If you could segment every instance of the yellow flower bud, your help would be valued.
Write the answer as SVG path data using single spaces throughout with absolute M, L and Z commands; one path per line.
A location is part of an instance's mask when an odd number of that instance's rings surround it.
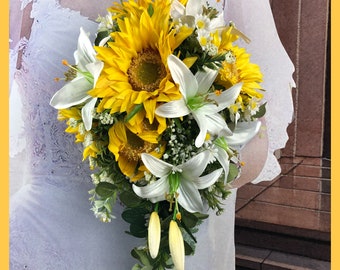
M 150 254 L 153 259 L 157 257 L 159 249 L 161 234 L 161 226 L 159 217 L 157 212 L 153 211 L 151 214 L 148 227 L 148 240 L 149 250 Z
M 174 265 L 175 265 L 176 270 L 184 270 L 185 260 L 185 254 L 184 243 L 183 239 L 182 234 L 178 226 L 176 221 L 172 220 L 170 221 L 169 236 L 169 245 L 170 251 Z

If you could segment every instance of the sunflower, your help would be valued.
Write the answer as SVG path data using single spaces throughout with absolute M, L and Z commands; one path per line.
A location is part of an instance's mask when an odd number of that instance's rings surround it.
M 219 50 L 226 52 L 226 60 L 222 63 L 222 67 L 219 72 L 216 82 L 223 86 L 227 89 L 232 86 L 242 81 L 243 85 L 240 94 L 237 100 L 238 102 L 242 101 L 245 102 L 250 98 L 263 99 L 263 94 L 258 90 L 262 89 L 259 83 L 263 81 L 263 76 L 258 65 L 250 62 L 250 54 L 243 48 L 233 45 L 233 41 L 237 40 L 237 36 L 232 33 L 232 27 L 230 27 L 222 33 L 222 38 Z
M 110 142 L 108 146 L 109 150 L 113 153 L 120 169 L 123 174 L 130 178 L 131 181 L 136 181 L 140 179 L 144 176 L 144 166 L 140 166 L 141 164 L 141 153 L 148 153 L 156 157 L 160 158 L 163 154 L 165 150 L 165 143 L 158 143 L 155 136 L 158 136 L 157 132 L 155 133 L 152 126 L 147 123 L 144 123 L 144 129 L 139 136 L 138 136 L 128 128 L 128 125 L 122 122 L 117 122 L 110 128 L 109 133 L 109 138 Z M 144 140 L 145 137 L 149 137 L 149 141 Z
M 139 114 L 144 114 L 151 125 L 155 118 L 154 112 L 158 104 L 181 98 L 178 88 L 171 80 L 171 76 L 167 66 L 167 58 L 182 42 L 194 30 L 184 26 L 179 30 L 174 29 L 170 22 L 170 11 L 171 1 L 167 0 L 141 0 L 137 3 L 131 0 L 120 4 L 116 3 L 109 9 L 117 23 L 119 31 L 111 33 L 112 40 L 107 47 L 95 47 L 98 53 L 97 58 L 104 62 L 104 68 L 94 89 L 88 94 L 101 99 L 97 109 L 99 112 L 108 109 L 113 113 L 125 113 L 130 116 L 132 112 L 136 113 L 134 117 L 127 119 L 132 126 L 141 123 Z

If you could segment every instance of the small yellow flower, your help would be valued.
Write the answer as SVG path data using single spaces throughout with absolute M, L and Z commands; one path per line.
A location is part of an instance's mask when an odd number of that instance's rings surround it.
M 170 221 L 169 236 L 169 245 L 170 251 L 174 265 L 175 265 L 176 270 L 183 270 L 185 269 L 184 264 L 185 266 L 185 254 L 184 243 L 183 239 L 182 234 L 178 226 L 176 221 L 172 220 Z
M 157 212 L 155 211 L 151 213 L 148 229 L 148 240 L 149 250 L 150 254 L 153 259 L 157 257 L 159 249 L 161 234 L 161 226 L 159 217 Z

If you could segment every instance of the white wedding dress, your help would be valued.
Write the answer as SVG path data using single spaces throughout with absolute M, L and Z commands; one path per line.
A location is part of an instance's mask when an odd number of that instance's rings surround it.
M 118 204 L 113 211 L 116 218 L 111 223 L 105 224 L 96 219 L 90 209 L 88 190 L 93 189 L 87 162 L 82 162 L 81 148 L 74 144 L 74 136 L 64 132 L 65 124 L 57 121 L 57 111 L 48 105 L 50 98 L 63 85 L 54 81 L 54 77 L 63 77 L 64 68 L 61 64 L 62 59 L 72 60 L 77 43 L 77 38 L 81 25 L 87 32 L 96 33 L 97 24 L 82 15 L 77 11 L 60 6 L 58 0 L 34 0 L 31 16 L 34 20 L 29 40 L 21 40 L 11 52 L 11 87 L 10 114 L 11 118 L 10 133 L 11 190 L 10 203 L 10 269 L 55 270 L 69 269 L 128 270 L 137 262 L 129 255 L 132 248 L 144 244 L 144 240 L 135 238 L 125 233 L 129 226 L 119 217 L 122 209 Z M 266 118 L 269 145 L 267 161 L 260 175 L 254 177 L 254 181 L 271 180 L 281 171 L 273 153 L 276 149 L 283 148 L 287 140 L 286 127 L 291 122 L 293 109 L 290 90 L 293 84 L 292 75 L 294 69 L 277 36 L 268 0 L 231 0 L 226 2 L 226 21 L 231 20 L 252 39 L 248 49 L 252 56 L 252 62 L 260 64 L 264 75 L 263 87 L 267 89 L 268 111 Z M 236 188 L 226 202 L 224 215 L 216 217 L 212 211 L 209 219 L 204 221 L 197 234 L 198 243 L 195 255 L 186 258 L 186 269 L 198 269 L 231 270 L 235 269 L 234 226 L 234 217 L 236 194 Z M 21 70 L 16 70 L 14 65 L 19 47 L 24 49 Z M 23 7 L 31 1 L 22 0 Z M 108 7 L 98 2 L 104 11 Z

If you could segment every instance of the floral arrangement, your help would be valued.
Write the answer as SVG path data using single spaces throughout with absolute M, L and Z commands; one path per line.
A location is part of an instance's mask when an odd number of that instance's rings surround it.
M 195 236 L 200 224 L 208 217 L 207 210 L 211 208 L 221 215 L 223 209 L 223 202 L 230 192 L 230 185 L 239 175 L 243 164 L 239 159 L 239 149 L 256 135 L 261 125 L 258 119 L 266 113 L 261 86 L 262 76 L 259 66 L 250 62 L 250 57 L 245 48 L 235 45 L 239 37 L 249 43 L 248 38 L 237 29 L 233 23 L 225 24 L 223 13 L 201 0 L 129 0 L 109 7 L 107 17 L 98 17 L 98 29 L 95 40 L 91 42 L 87 33 L 81 27 L 74 66 L 63 60 L 68 69 L 65 75 L 66 84 L 52 97 L 50 104 L 58 110 L 58 119 L 67 122 L 66 132 L 75 134 L 76 142 L 83 144 L 83 160 L 87 159 L 92 170 L 93 190 L 89 191 L 92 209 L 97 217 L 104 222 L 110 222 L 113 217 L 112 208 L 115 203 L 120 203 L 125 207 L 121 217 L 130 224 L 130 235 L 146 239 L 145 246 L 133 249 L 131 253 L 139 262 L 131 269 L 165 269 L 169 268 L 184 269 L 186 255 L 193 254 L 197 240 Z

